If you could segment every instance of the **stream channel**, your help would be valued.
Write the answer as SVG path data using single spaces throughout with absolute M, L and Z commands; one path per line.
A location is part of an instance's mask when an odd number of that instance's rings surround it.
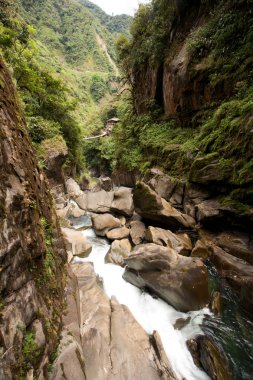
M 237 299 L 228 286 L 221 279 L 213 266 L 208 264 L 210 284 L 210 291 L 218 290 L 222 293 L 223 307 L 222 315 L 218 317 L 213 315 L 208 308 L 186 313 L 179 312 L 159 298 L 156 298 L 125 281 L 122 277 L 125 268 L 105 262 L 105 257 L 110 247 L 108 239 L 97 237 L 93 229 L 89 228 L 81 231 L 92 244 L 92 251 L 88 258 L 75 258 L 74 262 L 78 263 L 87 262 L 93 262 L 95 272 L 103 282 L 104 290 L 109 298 L 115 296 L 118 302 L 127 306 L 135 318 L 148 334 L 157 331 L 161 338 L 164 348 L 172 367 L 179 379 L 196 380 L 206 380 L 210 378 L 206 373 L 195 366 L 191 355 L 186 345 L 187 340 L 197 335 L 206 333 L 212 337 L 216 343 L 227 355 L 233 375 L 233 380 L 253 380 L 253 323 L 249 320 L 249 316 L 239 307 Z M 80 218 L 70 220 L 74 228 L 78 229 L 87 227 L 90 223 L 90 219 L 85 216 Z M 177 319 L 182 318 L 187 319 L 190 315 L 191 321 L 180 330 L 175 329 L 174 325 Z
M 193 362 L 191 355 L 186 346 L 186 341 L 190 338 L 202 332 L 200 325 L 202 324 L 205 315 L 210 315 L 208 308 L 197 311 L 186 313 L 179 312 L 159 298 L 155 298 L 145 292 L 125 281 L 122 277 L 125 268 L 112 264 L 105 264 L 105 257 L 109 250 L 110 246 L 109 242 L 103 238 L 97 237 L 93 229 L 87 229 L 82 232 L 92 244 L 92 251 L 88 258 L 75 258 L 74 263 L 93 262 L 95 272 L 103 282 L 104 290 L 109 298 L 115 296 L 118 302 L 127 306 L 135 318 L 148 334 L 152 334 L 154 330 L 159 333 L 165 350 L 173 369 L 180 379 L 185 378 L 188 380 L 205 380 L 210 379 L 205 372 L 197 368 Z M 173 326 L 177 319 L 182 318 L 187 319 L 190 315 L 191 322 L 181 330 L 176 330 Z M 80 228 L 79 223 L 73 227 Z

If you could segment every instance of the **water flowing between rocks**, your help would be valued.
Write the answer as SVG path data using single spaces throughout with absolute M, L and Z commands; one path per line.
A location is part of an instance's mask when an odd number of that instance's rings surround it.
M 179 312 L 159 298 L 155 298 L 132 285 L 126 282 L 122 277 L 124 270 L 122 267 L 112 264 L 105 264 L 104 259 L 110 247 L 109 242 L 105 239 L 96 237 L 95 232 L 91 229 L 87 229 L 82 232 L 89 240 L 92 244 L 93 248 L 91 253 L 88 258 L 83 259 L 79 258 L 75 258 L 75 263 L 88 262 L 93 262 L 95 273 L 100 277 L 103 282 L 104 289 L 108 297 L 115 296 L 120 303 L 128 306 L 133 315 L 148 334 L 152 334 L 155 329 L 160 334 L 166 353 L 175 372 L 180 379 L 185 378 L 188 380 L 205 380 L 210 379 L 208 375 L 194 365 L 192 357 L 186 346 L 186 341 L 190 338 L 198 334 L 202 333 L 201 324 L 205 315 L 211 315 L 208 308 L 197 311 L 186 313 Z M 191 322 L 181 330 L 176 330 L 173 325 L 179 317 L 185 319 L 190 316 Z

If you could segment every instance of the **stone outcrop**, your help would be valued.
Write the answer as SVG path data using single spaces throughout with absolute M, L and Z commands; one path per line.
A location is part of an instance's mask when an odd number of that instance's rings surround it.
M 132 216 L 134 209 L 132 194 L 132 189 L 120 187 L 122 188 L 120 188 L 114 192 L 114 198 L 111 207 L 111 211 L 114 212 L 124 215 L 128 217 Z
M 230 370 L 230 366 L 227 358 L 224 352 L 214 340 L 209 336 L 198 335 L 195 339 L 187 340 L 187 345 L 193 357 L 194 362 L 198 367 L 202 367 L 212 379 L 221 380 L 232 380 L 233 376 Z
M 93 214 L 92 217 L 93 226 L 97 235 L 100 236 L 105 236 L 107 232 L 113 229 L 120 228 L 121 226 L 121 221 L 117 218 L 114 217 L 110 214 L 105 214 L 99 215 Z
M 126 238 L 128 238 L 129 234 L 129 230 L 126 226 L 114 229 L 111 230 L 106 233 L 106 237 L 110 240 L 118 240 Z
M 114 380 L 125 379 L 177 380 L 164 353 L 158 333 L 154 333 L 152 340 L 134 318 L 126 306 L 118 304 L 116 299 L 109 300 L 98 282 L 91 263 L 72 266 L 78 281 L 78 295 L 75 290 L 68 290 L 68 312 L 64 320 L 64 333 L 59 348 L 59 355 L 52 373 L 51 380 L 71 380 L 75 378 L 79 380 L 99 380 L 110 379 Z M 76 307 L 75 300 L 79 299 L 80 308 Z
M 145 219 L 158 222 L 167 226 L 173 229 L 186 228 L 192 228 L 195 226 L 195 222 L 193 218 L 188 215 L 182 213 L 173 207 L 164 199 L 159 196 L 147 185 L 142 182 L 139 182 L 136 187 L 133 198 L 136 211 L 139 214 Z
M 112 244 L 111 245 L 110 249 L 105 258 L 105 262 L 107 263 L 111 263 L 122 266 L 122 267 L 125 266 L 124 261 L 124 259 L 128 257 L 129 256 L 132 249 L 132 245 L 128 239 L 123 239 L 121 240 L 114 240 Z
M 166 230 L 159 228 L 149 226 L 146 232 L 146 240 L 149 242 L 160 245 L 169 247 L 176 251 L 177 253 L 185 256 L 189 256 L 191 252 L 192 248 L 192 244 L 190 239 L 188 235 L 186 234 L 175 234 L 170 231 L 171 230 Z
M 111 206 L 114 196 L 114 192 L 107 192 L 103 190 L 96 192 L 88 192 L 81 195 L 80 197 L 76 198 L 76 201 L 79 207 L 87 211 L 97 213 L 105 213 L 110 211 Z
M 82 195 L 82 193 L 83 193 L 78 184 L 73 178 L 69 178 L 65 181 L 66 191 L 70 198 L 76 198 Z
M 53 208 L 53 201 L 44 175 L 39 168 L 35 156 L 19 106 L 9 72 L 0 57 L 0 174 L 1 178 L 0 185 L 0 312 L 0 378 L 6 380 L 19 379 L 26 376 L 29 368 L 35 378 L 46 379 L 50 357 L 56 348 L 61 329 L 64 300 L 64 265 L 66 261 L 66 254 L 55 214 Z M 50 334 L 47 334 L 46 326 L 50 326 Z M 31 343 L 27 350 L 27 342 Z
M 92 246 L 88 241 L 84 235 L 80 231 L 76 231 L 72 229 L 64 228 L 62 228 L 62 231 L 65 244 L 67 252 L 68 252 L 68 259 L 69 263 L 72 260 L 73 256 L 83 257 L 87 257 L 90 253 L 92 250 Z
M 253 312 L 253 296 L 252 298 L 253 290 L 253 267 L 243 260 L 235 257 L 229 254 L 220 248 L 212 244 L 209 246 L 210 252 L 210 259 L 220 273 L 222 277 L 226 279 L 231 286 L 238 295 L 239 301 L 244 308 L 250 312 Z
M 205 306 L 208 302 L 208 279 L 207 270 L 203 262 L 198 259 L 185 257 L 177 254 L 173 249 L 153 244 L 144 244 L 134 249 L 129 257 L 125 259 L 126 269 L 123 278 L 127 281 L 140 288 L 144 288 L 156 294 L 177 309 L 184 312 L 192 310 L 197 310 Z
M 143 243 L 145 239 L 146 233 L 146 228 L 144 223 L 140 221 L 137 220 L 135 221 L 130 222 L 130 233 L 131 239 L 134 245 L 138 245 Z

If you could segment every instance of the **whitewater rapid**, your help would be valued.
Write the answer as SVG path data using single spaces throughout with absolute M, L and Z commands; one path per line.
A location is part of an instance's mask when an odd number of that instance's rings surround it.
M 210 379 L 206 373 L 195 366 L 191 355 L 186 346 L 186 341 L 198 334 L 202 333 L 200 326 L 205 314 L 210 314 L 209 309 L 204 309 L 197 311 L 186 313 L 179 312 L 169 305 L 160 299 L 156 299 L 132 285 L 126 282 L 122 277 L 124 269 L 119 266 L 112 264 L 105 264 L 104 259 L 110 247 L 106 239 L 97 238 L 93 230 L 89 229 L 82 232 L 92 244 L 93 248 L 91 253 L 87 259 L 76 258 L 74 262 L 92 262 L 94 265 L 94 269 L 97 275 L 103 279 L 104 290 L 109 297 L 115 296 L 119 303 L 126 305 L 130 310 L 136 319 L 148 334 L 152 334 L 154 330 L 158 332 L 160 336 L 165 350 L 174 371 L 180 379 L 195 380 L 206 380 Z M 181 330 L 176 330 L 173 326 L 178 318 L 185 318 L 191 317 L 190 323 Z

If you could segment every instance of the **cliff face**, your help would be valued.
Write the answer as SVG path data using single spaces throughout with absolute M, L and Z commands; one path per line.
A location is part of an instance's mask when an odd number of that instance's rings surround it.
M 1 178 L 0 189 L 0 344 L 0 379 L 20 379 L 29 372 L 34 374 L 41 379 L 45 379 L 57 346 L 57 340 L 61 325 L 61 317 L 63 309 L 63 294 L 65 251 L 52 205 L 52 201 L 45 178 L 38 167 L 35 156 L 26 132 L 26 126 L 19 107 L 11 77 L 0 57 L 0 174 Z
M 209 75 L 210 73 L 210 61 L 204 60 L 199 60 L 195 61 L 189 52 L 187 44 L 187 40 L 194 29 L 198 29 L 207 24 L 212 17 L 210 13 L 213 7 L 210 5 L 203 5 L 201 1 L 195 1 L 190 3 L 179 1 L 175 1 L 176 14 L 171 26 L 166 46 L 165 56 L 159 63 L 153 65 L 147 64 L 141 67 L 133 67 L 134 99 L 135 106 L 137 113 L 144 113 L 150 111 L 150 105 L 156 104 L 162 108 L 165 116 L 176 118 L 181 127 L 189 124 L 190 118 L 212 101 L 218 101 L 231 94 L 231 84 L 223 85 L 225 84 L 214 85 L 210 83 Z M 184 2 L 188 6 L 183 6 Z

